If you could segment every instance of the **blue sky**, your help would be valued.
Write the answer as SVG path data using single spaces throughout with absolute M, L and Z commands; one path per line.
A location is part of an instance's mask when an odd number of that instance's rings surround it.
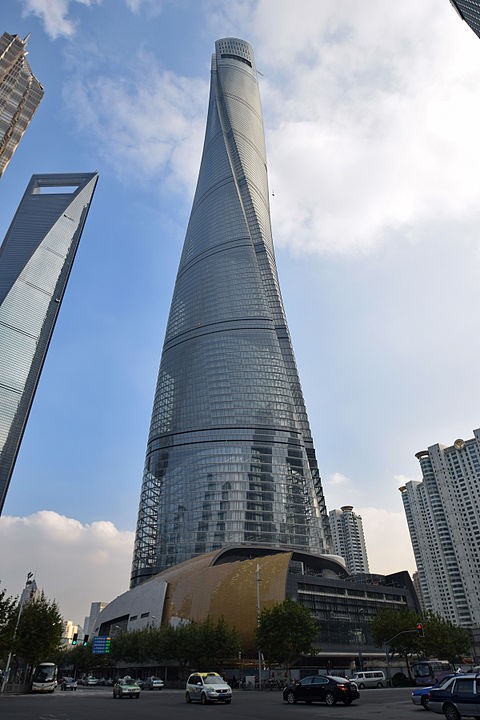
M 0 239 L 5 233 L 32 173 L 100 171 L 100 178 L 47 358 L 0 523 L 0 546 L 13 548 L 2 560 L 0 580 L 13 595 L 19 592 L 29 569 L 68 618 L 81 623 L 91 601 L 110 599 L 127 589 L 147 434 L 166 321 L 201 155 L 208 98 L 210 58 L 217 37 L 238 36 L 254 44 L 265 120 L 274 234 L 280 280 L 329 510 L 350 503 L 363 517 L 371 570 L 384 573 L 414 566 L 398 487 L 407 479 L 421 479 L 415 452 L 438 442 L 448 445 L 479 427 L 479 337 L 475 318 L 480 292 L 479 209 L 478 204 L 480 41 L 458 17 L 447 0 L 403 0 L 402 4 L 375 0 L 94 0 L 3 0 L 1 31 L 31 36 L 28 45 L 31 68 L 46 90 L 44 99 L 0 183 Z

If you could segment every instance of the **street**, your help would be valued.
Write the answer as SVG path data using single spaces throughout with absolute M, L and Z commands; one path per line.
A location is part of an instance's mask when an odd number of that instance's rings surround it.
M 206 707 L 196 704 L 186 704 L 183 690 L 142 691 L 140 699 L 113 699 L 111 688 L 97 688 L 80 688 L 76 691 L 62 692 L 58 689 L 51 695 L 0 696 L 0 717 L 4 720 L 87 720 L 103 720 L 107 717 L 113 720 L 159 720 L 164 717 L 170 720 L 196 719 L 199 715 L 232 720 L 285 720 L 333 718 L 337 720 L 369 720 L 387 717 L 391 720 L 422 720 L 425 711 L 411 703 L 409 688 L 395 688 L 362 690 L 360 699 L 348 707 L 338 704 L 331 708 L 321 704 L 307 705 L 303 703 L 288 705 L 282 701 L 281 691 L 234 691 L 232 705 L 217 704 Z

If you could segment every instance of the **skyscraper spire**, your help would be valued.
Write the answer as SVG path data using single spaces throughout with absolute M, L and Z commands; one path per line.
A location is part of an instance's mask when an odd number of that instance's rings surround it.
M 257 75 L 252 47 L 240 39 L 228 38 L 217 41 L 212 61 L 210 97 L 202 161 L 173 296 L 154 401 L 139 510 L 132 573 L 132 587 L 165 568 L 230 543 L 283 546 L 320 553 L 330 551 L 328 521 L 314 448 L 290 339 L 278 281 L 271 230 L 265 146 Z

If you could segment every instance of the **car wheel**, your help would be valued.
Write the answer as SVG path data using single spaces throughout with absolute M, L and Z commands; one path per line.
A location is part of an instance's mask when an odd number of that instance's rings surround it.
M 382 682 L 378 682 L 376 687 L 379 688 L 383 688 L 383 684 Z
M 135 695 L 136 699 L 139 699 L 140 698 L 140 694 L 139 693 Z
M 362 683 L 361 682 L 358 686 L 358 689 L 364 689 L 365 687 L 366 686 Z
M 286 699 L 287 703 L 290 704 L 294 704 L 297 702 L 296 697 L 293 691 L 289 691 L 287 694 Z
M 201 701 L 200 699 L 201 704 L 207 704 L 207 699 L 206 694 L 202 692 L 201 697 Z
M 187 690 L 185 697 L 185 699 L 187 703 L 191 703 L 192 702 L 191 699 L 190 694 Z
M 229 704 L 231 703 L 231 699 L 227 699 L 226 701 L 225 699 L 225 704 Z
M 336 700 L 332 692 L 327 692 L 325 696 L 325 702 L 327 706 L 332 706 L 336 704 Z
M 421 704 L 424 709 L 427 710 L 429 709 L 429 699 L 428 695 L 422 695 L 421 700 Z
M 442 709 L 446 718 L 446 720 L 460 720 L 460 714 L 454 705 L 448 704 Z
M 352 699 L 350 698 L 348 699 L 346 699 L 343 701 L 344 705 L 348 706 L 349 705 L 352 703 Z

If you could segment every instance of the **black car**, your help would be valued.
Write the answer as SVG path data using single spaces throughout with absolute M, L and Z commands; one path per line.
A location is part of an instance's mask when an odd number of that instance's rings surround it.
M 356 684 L 342 677 L 336 676 L 315 675 L 305 677 L 301 681 L 290 684 L 283 689 L 283 700 L 292 705 L 298 701 L 303 701 L 309 704 L 313 702 L 324 702 L 329 706 L 333 706 L 338 702 L 342 702 L 346 705 L 350 705 L 354 700 L 359 698 L 360 695 Z

